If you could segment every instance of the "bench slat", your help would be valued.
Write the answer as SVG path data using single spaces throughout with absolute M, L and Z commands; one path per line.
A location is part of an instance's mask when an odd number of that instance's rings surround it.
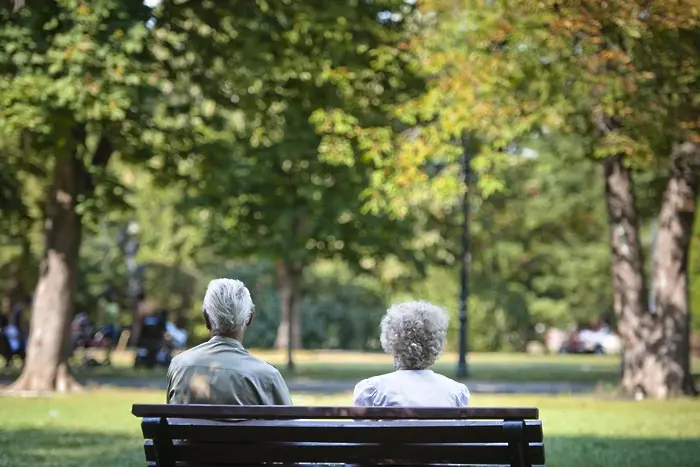
M 465 408 L 437 408 L 345 407 L 262 406 L 200 405 L 175 405 L 135 404 L 132 408 L 132 414 L 138 417 L 201 418 L 218 419 L 300 419 L 473 419 L 514 420 L 539 419 L 538 408 L 489 408 L 485 407 Z
M 239 442 L 259 442 L 263 440 L 270 442 L 309 442 L 362 443 L 372 442 L 433 443 L 473 443 L 506 442 L 507 438 L 502 422 L 488 421 L 394 421 L 387 422 L 369 421 L 281 421 L 253 420 L 233 422 L 187 419 L 168 419 L 170 437 L 177 439 L 188 439 L 193 441 L 216 442 L 225 442 L 233 439 Z M 528 442 L 543 441 L 541 421 L 526 421 L 523 439 Z M 155 437 L 160 418 L 145 418 L 142 423 L 143 437 L 151 439 Z
M 348 462 L 369 463 L 387 461 L 403 464 L 445 463 L 498 464 L 508 464 L 510 460 L 509 453 L 505 443 L 495 444 L 342 444 L 318 443 L 252 443 L 240 444 L 233 442 L 217 444 L 211 443 L 196 443 L 185 441 L 175 441 L 173 448 L 173 458 L 178 461 L 226 465 L 251 464 L 266 462 Z M 542 443 L 530 443 L 526 451 L 527 458 L 534 464 L 544 464 L 544 448 Z M 144 444 L 147 461 L 155 461 L 155 451 L 150 440 Z

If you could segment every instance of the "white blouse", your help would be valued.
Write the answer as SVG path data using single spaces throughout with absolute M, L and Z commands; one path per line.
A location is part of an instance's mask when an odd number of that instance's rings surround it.
M 354 405 L 369 407 L 396 407 L 400 406 L 427 407 L 467 407 L 471 393 L 465 385 L 427 369 L 425 370 L 401 370 L 363 380 L 356 385 L 354 391 Z

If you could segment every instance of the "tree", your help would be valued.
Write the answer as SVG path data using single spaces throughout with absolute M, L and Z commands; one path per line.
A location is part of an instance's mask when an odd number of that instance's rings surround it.
M 627 392 L 639 391 L 658 398 L 696 393 L 690 372 L 689 315 L 687 264 L 697 195 L 700 152 L 697 143 L 697 109 L 692 97 L 698 92 L 698 12 L 690 3 L 680 2 L 651 10 L 642 2 L 615 2 L 604 6 L 591 3 L 577 10 L 564 8 L 558 12 L 560 20 L 578 22 L 570 38 L 576 37 L 585 52 L 579 55 L 593 72 L 591 82 L 600 89 L 591 112 L 591 121 L 602 139 L 596 154 L 602 155 L 610 224 L 613 267 L 614 303 L 625 344 L 622 387 Z M 660 207 L 658 232 L 652 258 L 652 278 L 653 300 L 649 303 L 644 256 L 640 240 L 638 205 L 634 195 L 634 182 L 631 170 L 641 165 L 667 167 L 667 181 Z M 645 162 L 639 158 L 645 155 L 650 158 Z
M 524 351 L 528 341 L 534 339 L 537 324 L 559 327 L 591 321 L 601 317 L 612 318 L 612 292 L 609 279 L 610 260 L 601 180 L 594 164 L 584 158 L 585 148 L 584 139 L 577 135 L 552 135 L 545 140 L 539 137 L 522 142 L 526 150 L 514 150 L 507 164 L 498 167 L 492 174 L 504 183 L 504 188 L 484 199 L 475 194 L 471 227 L 472 265 L 469 319 L 470 331 L 469 348 L 476 351 Z M 458 270 L 433 267 L 429 269 L 426 279 L 418 282 L 398 299 L 420 296 L 455 310 L 454 302 L 458 294 Z M 458 322 L 455 318 L 448 342 L 455 350 Z M 459 238 L 459 226 L 455 225 L 444 235 L 448 238 Z
M 491 148 L 499 152 L 531 133 L 550 133 L 554 128 L 590 136 L 587 156 L 603 162 L 610 224 L 615 312 L 625 344 L 623 389 L 630 392 L 640 389 L 658 398 L 694 391 L 689 373 L 686 270 L 688 240 L 697 190 L 697 157 L 694 152 L 698 114 L 692 96 L 697 94 L 697 9 L 689 2 L 649 6 L 644 2 L 494 2 L 437 0 L 423 3 L 424 10 L 437 14 L 440 20 L 413 44 L 429 57 L 435 72 L 430 113 L 421 100 L 408 109 L 410 118 L 422 118 L 431 130 L 429 143 L 452 141 L 459 132 L 471 131 L 481 135 Z M 649 313 L 646 284 L 632 171 L 639 167 L 660 169 L 669 166 L 669 179 L 661 212 L 665 213 L 657 241 L 654 281 L 655 299 L 654 314 Z
M 424 260 L 411 244 L 419 216 L 411 215 L 400 221 L 385 212 L 366 212 L 367 200 L 386 168 L 364 153 L 354 130 L 399 132 L 406 128 L 393 119 L 389 108 L 422 90 L 422 81 L 413 75 L 411 54 L 397 54 L 398 44 L 407 37 L 407 26 L 414 7 L 399 0 L 324 3 L 322 4 L 257 2 L 244 8 L 232 9 L 238 2 L 224 4 L 164 3 L 160 12 L 170 22 L 199 32 L 204 40 L 194 43 L 204 67 L 213 70 L 211 81 L 201 83 L 205 97 L 259 125 L 251 129 L 236 125 L 232 115 L 229 148 L 218 158 L 207 158 L 200 172 L 199 196 L 193 200 L 207 220 L 212 245 L 220 245 L 227 255 L 247 257 L 254 255 L 275 262 L 282 315 L 276 346 L 288 348 L 290 366 L 293 348 L 300 346 L 300 286 L 305 269 L 318 258 L 341 258 L 365 271 L 374 269 L 379 259 L 394 255 L 409 263 L 420 263 Z M 345 132 L 332 141 L 323 136 L 345 127 Z M 206 62 L 207 57 L 217 57 L 216 62 Z M 208 36 L 218 38 L 213 45 Z M 431 246 L 423 252 L 428 258 Z
M 79 2 L 51 2 L 25 8 L 13 15 L 6 6 L 0 9 L 2 51 L 0 55 L 0 130 L 3 140 L 23 142 L 7 146 L 14 152 L 13 160 L 32 161 L 50 172 L 45 207 L 45 249 L 35 292 L 27 359 L 21 375 L 14 385 L 15 389 L 66 391 L 78 387 L 67 362 L 70 351 L 68 336 L 76 281 L 77 264 L 86 216 L 105 206 L 114 193 L 104 168 L 117 151 L 127 160 L 138 162 L 150 160 L 160 147 L 151 140 L 163 141 L 179 130 L 183 140 L 200 128 L 195 123 L 188 132 L 175 127 L 162 100 L 160 78 L 166 75 L 144 41 L 151 33 L 146 25 L 152 10 L 137 0 L 124 2 L 115 0 L 90 5 Z M 176 145 L 179 137 L 173 136 L 169 144 Z M 170 155 L 180 154 L 171 149 Z
M 91 193 L 93 180 L 89 169 L 104 167 L 113 151 L 113 146 L 104 133 L 109 121 L 122 119 L 126 86 L 120 86 L 114 68 L 115 62 L 103 65 L 97 55 L 124 57 L 124 51 L 114 41 L 116 32 L 125 33 L 114 20 L 107 34 L 99 33 L 98 27 L 104 16 L 110 17 L 109 10 L 92 10 L 88 7 L 64 8 L 53 2 L 43 8 L 26 9 L 13 18 L 4 7 L 0 12 L 5 27 L 0 32 L 5 48 L 0 60 L 3 76 L 2 84 L 3 133 L 10 136 L 25 131 L 28 142 L 23 148 L 42 156 L 52 167 L 51 185 L 46 208 L 46 247 L 35 295 L 27 360 L 22 373 L 14 387 L 18 389 L 47 390 L 70 390 L 76 385 L 66 361 L 70 352 L 68 335 L 81 233 L 81 222 L 78 206 L 80 197 Z M 94 122 L 98 125 L 97 141 L 88 142 L 88 125 Z M 116 85 L 105 94 L 98 94 L 104 85 Z M 129 14 L 134 13 L 132 4 L 123 11 Z

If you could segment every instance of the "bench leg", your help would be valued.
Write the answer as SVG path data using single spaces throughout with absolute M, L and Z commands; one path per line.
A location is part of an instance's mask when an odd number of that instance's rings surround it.
M 157 467 L 175 467 L 175 461 L 173 455 L 173 442 L 170 433 L 168 421 L 166 417 L 161 417 L 156 434 L 153 439 L 154 448 L 155 452 L 156 464 Z
M 520 420 L 521 421 L 504 421 L 504 430 L 508 441 L 508 445 L 511 456 L 511 467 L 531 467 L 525 461 L 524 444 L 525 446 L 524 435 L 524 421 Z

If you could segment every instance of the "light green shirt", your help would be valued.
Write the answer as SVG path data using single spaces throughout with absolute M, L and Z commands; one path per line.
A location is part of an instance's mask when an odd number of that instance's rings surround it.
M 167 404 L 214 404 L 237 405 L 292 405 L 289 390 L 279 371 L 269 364 L 249 354 L 237 340 L 230 338 L 215 336 L 208 341 L 176 356 L 172 361 L 168 370 Z

